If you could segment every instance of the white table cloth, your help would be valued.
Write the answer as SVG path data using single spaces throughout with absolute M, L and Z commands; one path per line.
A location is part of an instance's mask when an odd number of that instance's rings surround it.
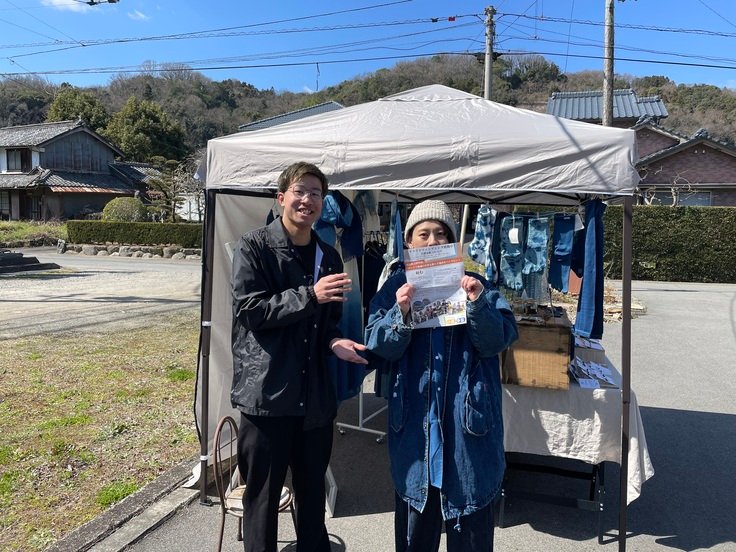
M 592 464 L 610 461 L 620 464 L 621 454 L 621 425 L 622 391 L 618 388 L 584 389 L 572 381 L 569 390 L 561 390 L 527 387 L 515 385 L 503 385 L 504 442 L 506 451 L 569 458 Z M 640 496 L 642 484 L 655 473 L 649 457 L 644 430 L 636 397 L 631 391 L 628 465 L 627 504 Z M 620 386 L 620 375 L 613 369 L 615 382 Z

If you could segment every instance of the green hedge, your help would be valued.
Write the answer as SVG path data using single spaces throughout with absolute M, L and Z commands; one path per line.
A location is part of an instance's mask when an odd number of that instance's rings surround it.
M 83 244 L 97 244 L 114 243 L 134 245 L 156 245 L 173 244 L 188 248 L 201 248 L 202 242 L 202 225 L 193 223 L 166 223 L 132 222 L 84 221 L 71 220 L 66 223 L 70 243 Z
M 736 208 L 726 207 L 685 207 L 635 206 L 633 213 L 633 256 L 632 279 L 664 281 L 736 283 Z M 604 217 L 605 249 L 604 259 L 607 276 L 616 279 L 621 278 L 621 237 L 623 208 L 619 206 L 609 206 Z

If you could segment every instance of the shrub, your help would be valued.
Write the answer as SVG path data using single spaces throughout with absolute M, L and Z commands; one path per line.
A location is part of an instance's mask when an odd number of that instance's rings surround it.
M 138 198 L 130 197 L 120 197 L 112 200 L 105 205 L 102 214 L 102 219 L 111 222 L 143 222 L 147 220 L 148 212 L 142 201 Z

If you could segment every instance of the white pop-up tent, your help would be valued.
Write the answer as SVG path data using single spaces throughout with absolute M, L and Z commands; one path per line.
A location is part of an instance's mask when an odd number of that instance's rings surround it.
M 331 190 L 378 190 L 382 201 L 416 202 L 429 198 L 440 198 L 449 203 L 578 205 L 591 198 L 624 199 L 624 283 L 623 288 L 622 405 L 621 500 L 619 524 L 621 546 L 625 547 L 627 462 L 630 390 L 630 288 L 632 196 L 639 180 L 635 167 L 635 131 L 598 126 L 506 106 L 444 86 L 434 85 L 411 90 L 371 102 L 256 131 L 240 133 L 208 141 L 206 164 L 199 172 L 206 178 L 207 206 L 205 224 L 201 348 L 195 411 L 201 443 L 201 468 L 206 468 L 211 446 L 209 439 L 220 416 L 233 413 L 229 399 L 232 371 L 230 344 L 231 317 L 229 245 L 246 231 L 263 225 L 273 205 L 278 174 L 293 161 L 307 161 L 318 165 L 328 177 Z

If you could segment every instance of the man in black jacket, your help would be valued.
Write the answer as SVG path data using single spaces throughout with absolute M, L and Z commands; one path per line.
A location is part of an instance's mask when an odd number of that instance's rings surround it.
M 241 237 L 233 259 L 233 319 L 232 342 L 234 370 L 230 402 L 241 411 L 238 440 L 238 466 L 247 484 L 244 499 L 245 552 L 275 552 L 277 548 L 278 505 L 287 470 L 290 466 L 297 507 L 297 551 L 302 552 L 329 552 L 330 546 L 324 521 L 325 503 L 324 477 L 329 462 L 337 403 L 326 361 L 327 355 L 334 354 L 340 359 L 358 364 L 368 364 L 357 352 L 366 350 L 363 345 L 342 337 L 338 328 L 345 293 L 351 285 L 337 251 L 319 239 L 311 226 L 320 217 L 323 198 L 327 191 L 327 179 L 317 167 L 300 161 L 288 167 L 279 177 L 277 199 L 284 213 L 273 222 Z

